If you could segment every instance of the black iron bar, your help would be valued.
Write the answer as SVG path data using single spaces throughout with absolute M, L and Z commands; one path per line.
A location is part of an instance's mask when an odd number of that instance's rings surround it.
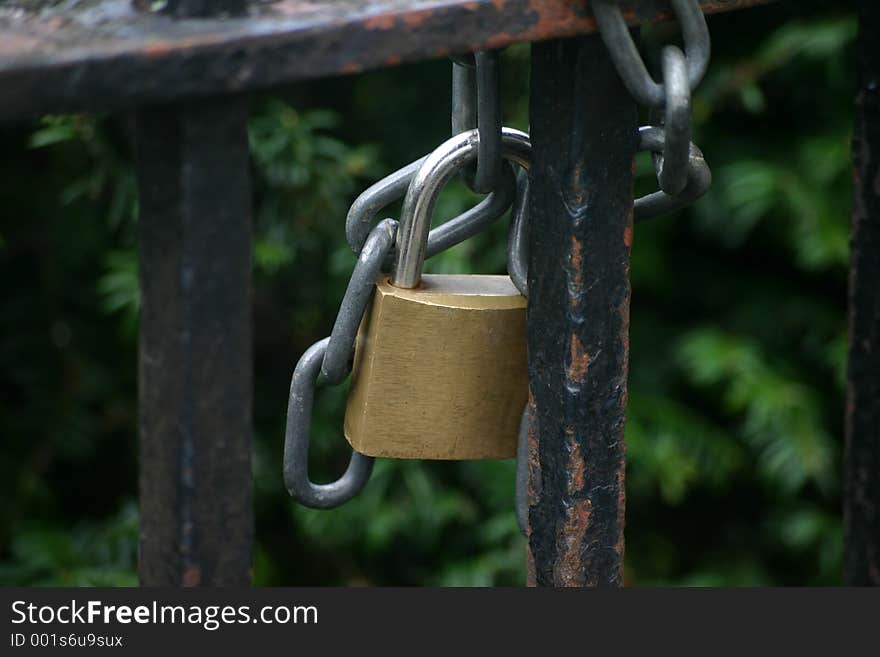
M 140 361 L 140 499 L 141 521 L 139 574 L 142 585 L 188 586 L 207 585 L 247 585 L 251 578 L 253 520 L 251 455 L 252 361 L 251 296 L 251 203 L 246 99 L 230 97 L 141 110 L 137 115 L 136 144 L 140 199 L 139 234 L 141 306 Z
M 624 428 L 627 391 L 630 245 L 632 240 L 633 162 L 638 142 L 636 105 L 620 81 L 600 37 L 591 36 L 537 43 L 532 46 L 531 131 L 534 161 L 530 171 L 529 276 L 528 337 L 531 419 L 529 430 L 529 584 L 549 586 L 621 586 L 624 543 Z
M 204 15 L 206 8 L 224 16 L 175 21 L 167 14 L 136 10 L 156 4 L 148 0 L 97 0 L 57 3 L 12 0 L 0 3 L 0 120 L 43 113 L 109 110 L 266 88 L 308 78 L 357 72 L 461 52 L 500 47 L 516 42 L 541 40 L 595 32 L 596 27 L 588 0 L 434 0 L 308 0 L 278 0 L 251 4 L 247 13 L 238 10 L 244 0 L 170 0 L 169 12 Z M 671 17 L 669 0 L 620 0 L 628 21 L 634 25 Z M 775 0 L 699 0 L 704 12 L 723 12 L 764 4 Z
M 859 79 L 857 95 L 855 136 L 853 145 L 854 165 L 854 193 L 849 308 L 850 352 L 849 356 L 844 501 L 845 535 L 844 571 L 846 584 L 880 586 L 880 39 L 880 5 L 874 0 L 860 0 L 860 30 L 858 52 Z

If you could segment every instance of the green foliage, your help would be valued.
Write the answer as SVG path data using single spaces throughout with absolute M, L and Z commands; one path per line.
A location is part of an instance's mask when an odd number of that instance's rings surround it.
M 820 413 L 821 405 L 814 391 L 799 381 L 788 377 L 773 366 L 768 357 L 752 342 L 741 337 L 727 335 L 706 327 L 682 338 L 679 360 L 691 383 L 720 395 L 724 414 L 739 420 L 739 430 L 743 438 L 754 450 L 760 472 L 770 485 L 779 486 L 786 492 L 795 492 L 811 480 L 827 491 L 834 480 L 835 462 L 831 437 L 824 429 Z
M 96 525 L 77 525 L 72 528 L 46 526 L 26 528 L 13 538 L 9 547 L 10 557 L 0 565 L 0 581 L 29 586 L 136 586 L 136 550 L 138 523 L 137 509 L 133 501 L 124 504 L 119 512 Z
M 638 227 L 633 253 L 632 349 L 628 422 L 627 581 L 633 584 L 726 585 L 838 583 L 841 555 L 839 480 L 846 334 L 844 312 L 849 210 L 850 51 L 856 27 L 852 17 L 816 1 L 712 19 L 715 59 L 695 100 L 696 136 L 714 171 L 715 184 L 707 197 L 687 212 Z M 525 548 L 513 515 L 513 462 L 428 463 L 382 460 L 360 497 L 334 512 L 303 509 L 289 502 L 281 480 L 281 448 L 287 389 L 293 364 L 308 345 L 328 334 L 355 258 L 344 240 L 344 216 L 353 198 L 371 182 L 428 151 L 448 133 L 448 63 L 432 63 L 299 86 L 280 98 L 256 99 L 250 130 L 255 208 L 255 427 L 256 581 L 260 584 L 358 584 L 519 585 L 525 580 Z M 0 584 L 132 584 L 136 548 L 136 323 L 138 308 L 135 183 L 123 125 L 105 117 L 47 117 L 31 130 L 4 129 L 0 184 L 8 210 L 0 226 L 0 266 L 7 280 L 16 280 L 0 307 L 0 367 L 2 378 L 0 488 Z M 320 482 L 337 477 L 348 461 L 341 426 L 346 389 L 321 386 L 316 398 L 311 469 Z M 506 226 L 499 225 L 428 262 L 432 271 L 504 271 Z M 515 46 L 504 54 L 506 124 L 527 127 L 528 46 Z M 455 216 L 477 200 L 454 180 L 438 202 L 436 222 Z M 657 184 L 646 158 L 640 158 L 638 188 L 646 192 Z

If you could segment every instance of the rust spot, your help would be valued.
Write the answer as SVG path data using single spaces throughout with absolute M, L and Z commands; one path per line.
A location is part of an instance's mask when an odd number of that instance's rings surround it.
M 434 15 L 434 11 L 431 9 L 427 9 L 420 11 L 414 11 L 403 14 L 402 18 L 405 25 L 410 28 L 415 28 L 420 26 L 428 20 Z
M 198 587 L 201 583 L 201 572 L 199 566 L 188 566 L 183 573 L 182 581 L 183 587 Z
M 569 381 L 579 382 L 585 379 L 588 371 L 590 360 L 590 356 L 586 351 L 578 335 L 572 333 L 570 344 L 570 360 L 567 375 Z
M 558 557 L 554 567 L 554 585 L 562 587 L 581 587 L 585 585 L 586 570 L 583 566 L 584 562 L 581 551 L 590 522 L 592 511 L 592 502 L 587 499 L 572 504 L 566 508 L 565 517 L 565 522 L 558 532 L 556 543 Z
M 381 14 L 365 19 L 363 23 L 364 28 L 371 30 L 390 30 L 395 26 L 396 18 L 395 14 Z
M 172 50 L 169 44 L 161 41 L 157 42 L 145 44 L 142 53 L 145 57 L 156 57 L 165 55 Z
M 362 67 L 358 64 L 353 62 L 349 62 L 341 66 L 340 73 L 345 74 L 353 74 L 362 72 Z
M 526 579 L 527 586 L 532 587 L 536 586 L 536 581 L 535 560 L 531 548 L 530 542 L 527 542 L 527 581 Z
M 579 289 L 582 285 L 583 279 L 582 275 L 583 267 L 583 247 L 581 242 L 574 234 L 571 239 L 571 251 L 569 265 L 570 277 L 574 286 Z
M 507 46 L 517 41 L 518 40 L 518 36 L 514 34 L 504 32 L 500 32 L 486 39 L 485 46 L 488 49 L 495 49 Z
M 591 11 L 579 11 L 575 5 L 579 5 L 583 3 L 574 3 L 570 0 L 528 0 L 528 10 L 536 20 L 521 36 L 530 40 L 538 40 L 556 37 L 573 36 L 580 33 L 591 33 L 596 31 L 596 24 Z
M 530 390 L 529 397 L 529 421 L 527 430 L 528 440 L 528 473 L 527 500 L 530 507 L 538 504 L 540 500 L 542 492 L 542 485 L 541 470 L 539 454 L 539 441 L 538 434 L 536 404 Z M 527 535 L 531 535 L 531 528 L 527 526 Z
M 557 586 L 576 587 L 585 585 L 586 570 L 583 566 L 582 550 L 592 514 L 592 502 L 588 499 L 571 499 L 584 490 L 586 478 L 586 463 L 580 445 L 577 441 L 574 427 L 566 426 L 565 431 L 566 450 L 568 454 L 567 472 L 568 476 L 565 522 L 557 534 L 556 544 L 558 557 L 554 567 L 554 582 Z
M 575 429 L 568 425 L 565 429 L 566 437 L 566 446 L 569 457 L 568 462 L 568 473 L 569 477 L 567 491 L 569 495 L 573 496 L 582 491 L 585 485 L 585 479 L 586 463 L 580 446 L 575 437 Z
M 633 226 L 631 222 L 625 227 L 624 233 L 623 240 L 626 247 L 629 248 L 632 246 L 633 240 Z
M 391 55 L 385 59 L 384 63 L 388 66 L 398 66 L 401 62 L 401 57 L 396 55 Z

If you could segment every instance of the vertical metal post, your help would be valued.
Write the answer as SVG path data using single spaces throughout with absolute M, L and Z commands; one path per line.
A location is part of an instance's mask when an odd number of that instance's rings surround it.
M 250 583 L 253 527 L 251 453 L 252 363 L 251 299 L 251 203 L 246 99 L 226 98 L 142 110 L 137 114 L 136 143 L 140 203 L 139 234 L 141 301 L 140 350 L 140 494 L 141 526 L 139 576 L 143 585 L 187 586 L 210 585 L 246 585 Z
M 849 357 L 844 500 L 845 534 L 845 582 L 850 585 L 880 585 L 880 40 L 880 5 L 874 0 L 859 0 L 860 32 L 858 50 L 859 79 L 856 106 L 856 122 L 853 149 L 855 172 L 849 304 L 850 351 Z
M 247 585 L 251 581 L 253 529 L 251 455 L 252 365 L 251 296 L 251 201 L 247 131 L 248 106 L 245 98 L 232 97 L 140 110 L 136 122 L 136 145 L 139 192 L 139 238 L 141 305 L 139 397 L 140 427 L 140 541 L 139 574 L 143 586 Z M 167 10 L 180 17 L 244 13 L 248 0 L 171 0 Z
M 624 428 L 627 393 L 630 246 L 632 239 L 633 161 L 637 146 L 637 108 L 618 77 L 599 36 L 533 43 L 531 81 L 531 132 L 534 160 L 530 171 L 529 276 L 528 338 L 531 416 L 529 431 L 529 585 L 620 587 L 624 546 Z

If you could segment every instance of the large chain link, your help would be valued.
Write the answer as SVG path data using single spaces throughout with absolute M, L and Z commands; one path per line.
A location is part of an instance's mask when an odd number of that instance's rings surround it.
M 663 151 L 654 157 L 660 189 L 672 195 L 680 194 L 686 188 L 688 177 L 687 173 L 691 135 L 691 94 L 706 73 L 711 53 L 711 41 L 707 25 L 698 0 L 670 0 L 681 27 L 685 48 L 684 52 L 675 45 L 664 46 L 661 55 L 663 82 L 658 84 L 649 74 L 634 42 L 616 0 L 594 0 L 592 7 L 602 37 L 625 86 L 640 104 L 663 111 L 663 123 L 667 130 Z
M 617 0 L 593 0 L 591 5 L 601 36 L 626 87 L 640 104 L 651 107 L 662 107 L 667 101 L 667 85 L 655 82 L 648 72 L 630 33 Z M 711 53 L 711 42 L 707 24 L 698 0 L 669 0 L 681 26 L 685 49 L 687 79 L 691 90 L 697 87 L 707 71 Z M 680 51 L 676 46 L 667 46 Z

